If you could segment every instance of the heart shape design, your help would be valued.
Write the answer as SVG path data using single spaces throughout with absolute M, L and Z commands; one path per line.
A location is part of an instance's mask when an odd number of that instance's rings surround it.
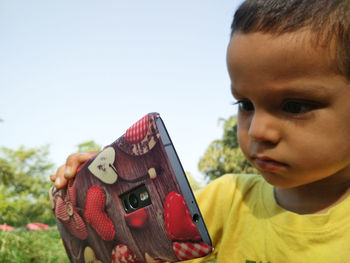
M 134 144 L 138 143 L 142 141 L 146 135 L 148 131 L 149 125 L 149 115 L 146 115 L 137 122 L 130 127 L 126 132 L 124 136 L 124 139 L 129 142 L 129 143 Z
M 111 184 L 115 183 L 118 177 L 118 175 L 115 170 L 113 164 L 115 160 L 115 151 L 113 147 L 107 147 L 99 154 L 96 157 L 89 166 L 88 168 L 92 174 L 102 181 L 103 182 L 107 184 Z
M 95 255 L 95 253 L 88 245 L 84 250 L 84 262 L 87 263 L 102 263 L 102 261 L 98 260 Z
M 147 210 L 146 212 L 145 208 L 141 208 L 143 209 L 139 209 L 131 213 L 125 215 L 125 219 L 128 226 L 135 228 L 141 228 L 145 226 L 148 218 Z
M 82 240 L 86 239 L 88 235 L 85 223 L 78 213 L 76 205 L 76 193 L 75 180 L 70 180 L 67 187 L 66 191 L 62 190 L 58 192 L 54 198 L 56 198 L 55 209 L 55 213 L 56 217 L 60 220 L 67 231 L 76 237 Z
M 188 242 L 174 242 L 173 244 L 173 248 L 174 252 L 179 260 L 181 261 L 202 257 L 209 254 L 212 250 L 212 247 L 207 244 L 203 242 L 196 243 Z
M 156 123 L 156 121 L 159 117 L 159 113 L 150 113 L 145 116 L 133 125 L 127 130 L 125 134 L 116 141 L 116 146 L 124 152 L 130 155 L 139 156 L 143 155 L 147 153 L 158 143 L 160 136 Z
M 101 188 L 96 185 L 90 187 L 88 191 L 87 190 L 85 205 L 84 217 L 88 223 L 92 226 L 101 237 L 104 241 L 110 241 L 114 239 L 115 233 L 115 229 L 113 223 L 106 213 L 105 208 L 105 204 L 106 200 L 104 192 Z
M 114 263 L 131 263 L 136 262 L 136 256 L 129 248 L 129 247 L 123 244 L 118 244 L 120 245 L 115 246 L 112 251 L 112 258 L 111 262 Z
M 193 222 L 188 208 L 182 195 L 179 194 L 173 191 L 168 194 L 165 201 L 164 212 L 164 219 L 167 236 L 172 240 L 183 240 L 181 241 L 187 240 L 196 241 L 201 240 L 200 234 L 196 226 Z

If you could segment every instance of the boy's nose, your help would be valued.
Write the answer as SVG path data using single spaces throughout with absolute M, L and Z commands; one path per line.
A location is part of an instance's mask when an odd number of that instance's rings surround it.
M 278 143 L 280 139 L 280 132 L 278 126 L 278 122 L 276 118 L 264 112 L 255 112 L 253 116 L 252 117 L 248 131 L 248 133 L 249 137 L 255 141 L 262 142 L 266 142 L 274 144 Z

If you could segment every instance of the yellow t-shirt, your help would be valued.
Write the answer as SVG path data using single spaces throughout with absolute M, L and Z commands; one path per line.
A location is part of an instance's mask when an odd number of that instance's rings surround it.
M 204 262 L 216 257 L 218 263 L 232 262 L 237 263 L 309 263 L 313 262 L 342 263 L 350 261 L 350 198 L 347 198 L 323 214 L 299 215 L 285 210 L 277 204 L 274 197 L 273 188 L 260 175 L 226 175 L 210 183 L 198 196 L 198 202 L 213 242 L 214 253 L 206 257 L 192 262 Z

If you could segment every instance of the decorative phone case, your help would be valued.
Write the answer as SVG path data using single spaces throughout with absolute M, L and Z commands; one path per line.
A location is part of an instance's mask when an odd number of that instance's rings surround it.
M 71 262 L 121 262 L 125 263 L 134 262 L 175 262 L 205 256 L 212 251 L 211 243 L 204 224 L 205 233 L 199 231 L 197 221 L 202 220 L 199 210 L 190 212 L 189 207 L 196 201 L 184 197 L 183 191 L 191 191 L 186 180 L 181 182 L 175 173 L 169 155 L 166 150 L 167 142 L 162 141 L 157 124 L 160 118 L 158 113 L 150 113 L 129 128 L 124 135 L 108 146 L 95 157 L 83 164 L 78 170 L 75 179 L 70 180 L 66 188 L 59 190 L 53 188 L 49 191 L 57 224 L 64 245 Z

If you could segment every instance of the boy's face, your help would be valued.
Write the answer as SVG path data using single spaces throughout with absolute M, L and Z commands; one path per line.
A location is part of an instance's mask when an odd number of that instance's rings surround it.
M 228 47 L 227 62 L 232 84 L 232 92 L 239 104 L 238 119 L 238 136 L 240 145 L 246 157 L 262 174 L 269 183 L 279 187 L 290 188 L 308 184 L 328 177 L 336 182 L 350 181 L 350 85 L 342 75 L 336 73 L 329 52 L 325 49 L 313 47 L 310 43 L 310 32 L 298 32 L 276 36 L 260 33 L 234 34 Z

